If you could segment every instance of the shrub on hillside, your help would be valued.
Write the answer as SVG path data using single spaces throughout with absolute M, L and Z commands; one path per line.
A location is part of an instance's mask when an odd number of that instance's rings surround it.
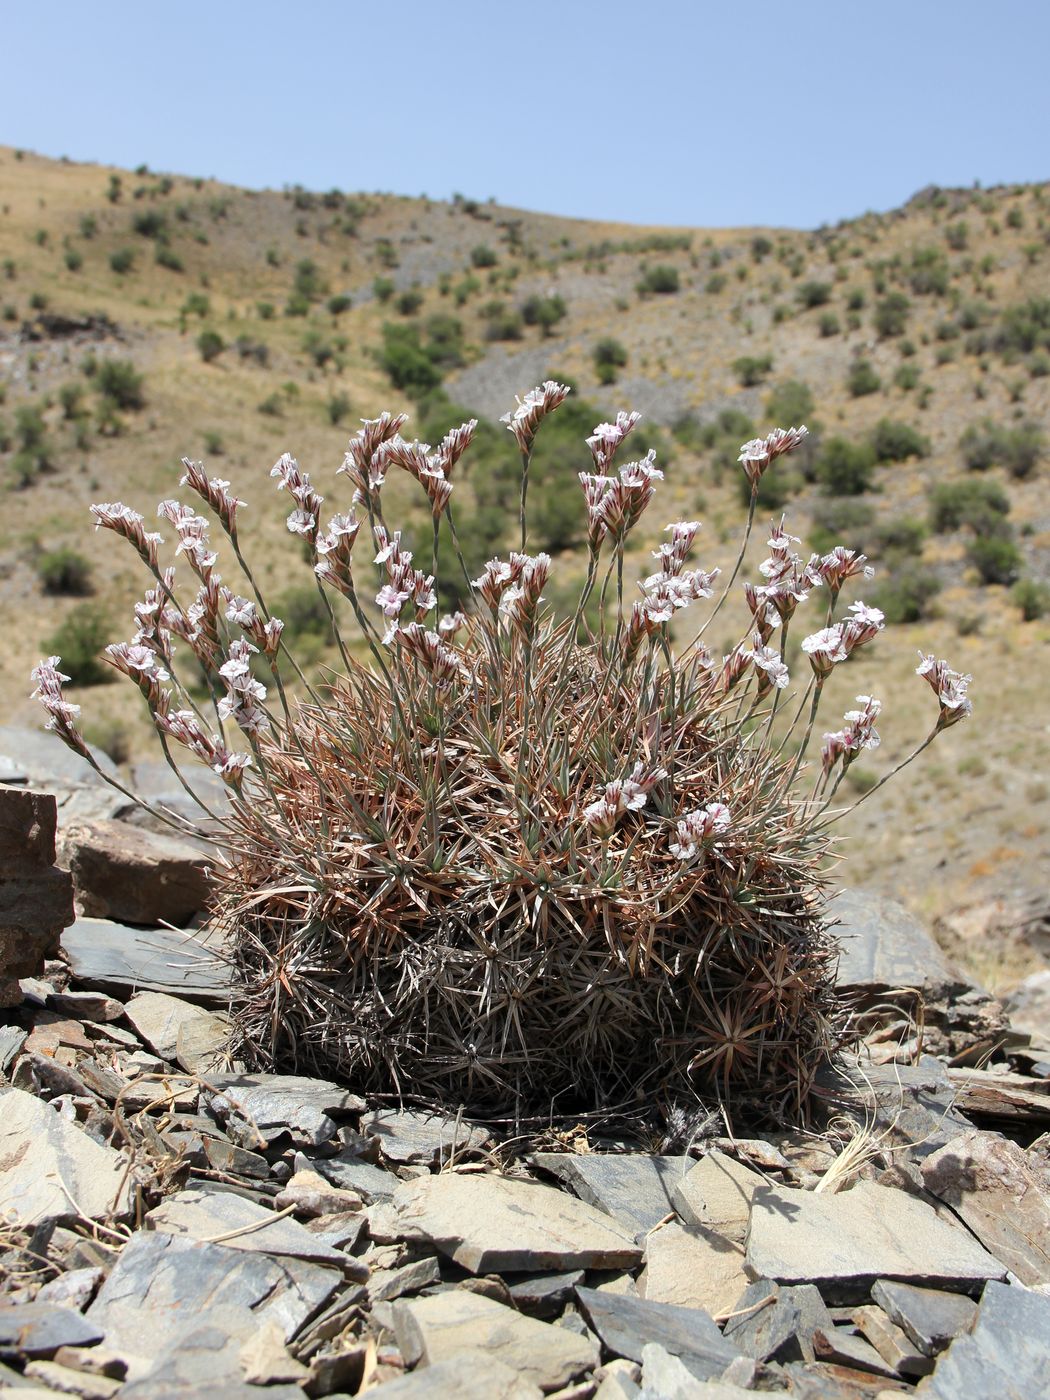
M 1023 564 L 1023 558 L 1014 540 L 1006 532 L 989 535 L 976 534 L 967 544 L 966 553 L 968 561 L 976 568 L 982 583 L 1008 585 L 1015 582 L 1020 576 Z
M 413 287 L 402 292 L 397 296 L 395 305 L 398 313 L 404 316 L 414 316 L 420 309 L 424 302 L 424 294 L 420 289 Z
M 567 314 L 567 306 L 561 295 L 553 294 L 548 296 L 532 295 L 523 302 L 521 308 L 521 315 L 526 325 L 539 326 L 544 337 L 548 336 L 553 329 Z
M 36 562 L 36 571 L 46 593 L 69 596 L 86 596 L 92 592 L 91 565 L 86 558 L 68 546 L 61 546 L 40 555 Z
M 823 443 L 815 465 L 815 476 L 826 494 L 840 496 L 860 495 L 869 490 L 873 482 L 875 460 L 875 453 L 870 443 L 854 443 L 842 437 L 832 437 Z
M 637 290 L 641 295 L 654 294 L 669 294 L 676 293 L 680 287 L 680 279 L 678 269 L 669 265 L 657 265 L 645 268 L 637 284 Z
M 810 309 L 825 305 L 830 301 L 833 289 L 831 282 L 809 281 L 800 285 L 796 290 L 796 299 L 803 308 Z
M 555 566 L 547 552 L 530 552 L 532 511 L 546 491 L 532 475 L 533 451 L 568 392 L 548 380 L 507 416 L 521 462 L 510 560 L 462 558 L 450 525 L 460 478 L 451 474 L 478 425 L 454 427 L 435 450 L 401 438 L 402 415 L 365 421 L 343 463 L 357 508 L 324 520 L 319 497 L 292 457 L 282 456 L 273 472 L 292 500 L 289 527 L 304 546 L 328 605 L 344 672 L 290 700 L 292 629 L 257 602 L 220 591 L 214 565 L 240 559 L 234 498 L 192 462 L 185 477 L 236 549 L 210 542 L 208 520 L 174 501 L 160 508 L 195 574 L 188 591 L 172 579 L 134 641 L 107 648 L 109 664 L 134 680 L 161 735 L 202 759 L 226 783 L 214 918 L 236 967 L 234 1055 L 274 1070 L 293 1065 L 371 1090 L 508 1117 L 623 1103 L 718 1101 L 724 1114 L 798 1119 L 847 1022 L 835 990 L 836 946 L 826 929 L 821 898 L 837 791 L 855 759 L 876 746 L 879 702 L 868 697 L 810 754 L 827 678 L 884 628 L 880 613 L 839 593 L 864 567 L 848 550 L 806 563 L 785 531 L 774 527 L 757 585 L 746 591 L 744 639 L 720 659 L 706 652 L 688 624 L 676 643 L 671 617 L 719 592 L 708 620 L 732 597 L 758 503 L 760 481 L 802 435 L 780 430 L 739 450 L 752 501 L 738 559 L 727 580 L 689 563 L 698 522 L 672 524 L 638 588 L 622 578 L 630 541 L 660 484 L 652 456 L 617 468 L 615 457 L 638 420 L 624 411 L 592 432 L 579 502 L 587 570 L 572 617 L 561 627 L 542 600 Z M 442 617 L 433 582 L 383 515 L 385 480 L 401 469 L 417 482 L 433 526 L 434 553 L 451 547 L 473 600 L 467 611 Z M 969 713 L 968 680 L 929 655 L 918 668 L 935 693 L 929 730 L 905 762 Z M 167 664 L 171 631 L 198 661 L 215 692 L 226 735 L 210 732 Z M 90 762 L 54 656 L 33 672 L 52 729 Z M 804 703 L 774 703 L 791 682 L 773 631 L 814 593 L 796 683 Z M 157 541 L 123 505 L 97 505 L 96 521 L 126 538 L 158 577 Z M 356 661 L 342 635 L 353 616 L 373 664 Z M 596 595 L 598 633 L 578 628 Z
M 610 385 L 616 382 L 619 370 L 628 364 L 628 352 L 621 342 L 612 337 L 605 337 L 598 341 L 593 348 L 592 357 L 599 381 L 602 385 Z
M 136 369 L 134 363 L 128 360 L 104 359 L 98 361 L 94 376 L 95 384 L 100 395 L 110 400 L 121 409 L 132 411 L 141 409 L 145 406 L 144 375 Z
M 498 256 L 494 250 L 487 245 L 477 245 L 471 250 L 470 259 L 472 267 L 482 269 L 494 267 L 498 264 Z
M 882 417 L 871 432 L 870 440 L 877 462 L 902 462 L 911 457 L 924 458 L 930 454 L 930 441 L 911 425 Z
M 1045 435 L 1037 423 L 1028 421 L 1013 429 L 1000 427 L 989 418 L 978 424 L 971 424 L 960 437 L 959 446 L 966 466 L 971 470 L 983 471 L 995 466 L 1001 466 L 1017 479 L 1024 479 L 1035 471 L 1045 452 Z
M 732 362 L 732 368 L 740 384 L 745 387 L 751 387 L 762 383 L 771 371 L 773 366 L 773 358 L 769 355 L 761 356 L 740 356 Z
M 844 497 L 816 501 L 813 508 L 810 541 L 811 547 L 822 555 L 830 552 L 834 546 L 841 544 L 859 554 L 869 552 L 874 529 L 875 511 L 869 503 L 855 498 Z
M 1024 621 L 1032 621 L 1040 619 L 1050 612 L 1050 586 L 1027 577 L 1016 582 L 1011 590 L 1011 600 L 1020 610 Z
M 210 363 L 217 359 L 226 348 L 226 344 L 222 336 L 216 330 L 209 328 L 200 332 L 196 339 L 196 345 L 202 360 L 206 363 Z
M 385 323 L 382 331 L 383 341 L 378 360 L 394 386 L 412 395 L 419 395 L 437 387 L 441 381 L 442 375 L 437 363 L 428 353 L 421 340 L 419 328 L 414 325 Z
M 133 268 L 135 257 L 133 250 L 126 248 L 122 248 L 115 251 L 110 255 L 109 262 L 112 271 L 121 276 L 126 275 Z
M 941 580 L 932 569 L 917 563 L 904 564 L 895 570 L 892 576 L 881 581 L 874 591 L 875 602 L 884 614 L 888 623 L 905 624 L 918 622 L 929 616 L 932 602 L 942 588 Z
M 876 331 L 881 338 L 890 338 L 903 335 L 906 328 L 911 304 L 907 296 L 899 292 L 893 292 L 881 298 L 876 304 L 873 315 L 873 323 Z
M 854 397 L 866 396 L 879 391 L 881 387 L 881 379 L 871 364 L 867 360 L 859 359 L 854 361 L 848 373 L 846 382 L 849 393 Z
M 95 604 L 83 603 L 73 608 L 59 627 L 44 643 L 45 649 L 61 656 L 63 668 L 72 684 L 86 687 L 110 682 L 114 677 L 114 671 L 102 661 L 102 653 L 109 636 L 109 624 L 104 614 Z
M 956 482 L 943 482 L 934 484 L 929 491 L 931 529 L 940 534 L 967 526 L 981 533 L 996 533 L 1002 530 L 1006 517 L 1010 511 L 1010 500 L 1004 488 L 996 482 L 979 480 L 964 480 Z

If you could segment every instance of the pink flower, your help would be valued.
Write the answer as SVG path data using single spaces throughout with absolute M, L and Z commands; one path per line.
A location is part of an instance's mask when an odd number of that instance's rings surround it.
M 377 510 L 379 505 L 379 493 L 384 482 L 386 461 L 382 448 L 388 441 L 396 436 L 407 420 L 407 415 L 401 414 L 393 415 L 385 412 L 374 420 L 362 420 L 362 427 L 350 441 L 343 463 L 337 472 L 349 475 L 356 488 L 353 500 L 354 505 L 363 503 L 371 511 Z
M 208 504 L 215 510 L 223 527 L 232 538 L 236 532 L 236 513 L 238 508 L 246 503 L 232 496 L 228 489 L 231 483 L 217 478 L 209 480 L 202 464 L 183 457 L 182 464 L 186 470 L 179 484 L 190 486 Z
M 614 780 L 606 785 L 602 796 L 583 810 L 584 821 L 598 836 L 605 838 L 611 835 L 620 817 L 626 812 L 641 810 L 646 804 L 649 788 L 659 779 L 654 776 L 647 786 L 633 778 Z M 662 770 L 655 770 L 662 776 L 667 776 Z M 640 772 L 640 765 L 636 765 L 635 772 Z
M 120 502 L 92 504 L 90 509 L 95 518 L 96 529 L 108 528 L 129 541 L 152 572 L 158 571 L 157 546 L 163 542 L 162 536 L 154 532 L 147 532 L 143 530 L 144 519 L 140 514 Z
M 86 756 L 89 752 L 86 743 L 77 728 L 76 721 L 81 711 L 79 706 L 65 700 L 62 691 L 63 684 L 71 678 L 56 669 L 62 658 L 56 655 L 42 661 L 31 671 L 31 679 L 37 684 L 31 698 L 38 698 L 49 717 L 45 727 L 56 734 L 75 752 Z
M 848 653 L 871 640 L 885 627 L 884 613 L 877 608 L 870 607 L 861 602 L 856 602 L 851 604 L 848 610 L 851 615 L 843 621 L 843 641 Z
M 937 696 L 940 707 L 937 731 L 947 728 L 972 714 L 974 707 L 966 694 L 972 679 L 972 675 L 959 673 L 951 669 L 945 661 L 936 659 L 932 654 L 926 656 L 920 651 L 920 665 L 915 672 L 926 679 Z
M 515 410 L 502 416 L 500 420 L 515 437 L 520 450 L 525 456 L 529 454 L 540 423 L 563 402 L 571 391 L 569 387 L 549 380 L 525 394 L 523 399 L 516 399 L 517 406 Z
M 759 673 L 758 682 L 758 694 L 763 695 L 772 687 L 782 689 L 787 686 L 789 679 L 789 672 L 778 651 L 762 644 L 759 637 L 755 637 L 751 656 L 752 664 Z
M 469 673 L 466 667 L 455 650 L 446 643 L 439 634 L 426 629 L 419 622 L 414 622 L 402 629 L 397 629 L 394 638 L 403 649 L 420 662 L 439 686 L 444 686 Z
M 728 830 L 731 823 L 731 815 L 727 806 L 720 802 L 714 802 L 701 809 L 692 810 L 677 821 L 677 840 L 670 843 L 670 853 L 682 861 L 690 860 L 706 845 L 711 843 L 714 838 Z
M 804 638 L 801 644 L 803 651 L 808 655 L 817 678 L 823 678 L 830 674 L 836 664 L 847 659 L 849 653 L 844 641 L 844 624 L 834 624 Z
M 785 429 L 775 428 L 766 438 L 750 440 L 741 447 L 738 459 L 752 487 L 754 493 L 763 474 L 777 457 L 793 451 L 808 435 L 808 429 L 804 426 Z
M 295 458 L 284 452 L 271 470 L 270 476 L 278 479 L 278 490 L 287 489 L 296 502 L 297 509 L 290 514 L 287 521 L 289 531 L 301 535 L 312 543 L 317 539 L 319 512 L 324 498 L 315 492 L 310 484 L 309 476 L 301 471 Z
M 641 419 L 641 414 L 635 411 L 628 412 L 618 411 L 615 422 L 598 424 L 593 433 L 586 441 L 591 451 L 597 474 L 608 475 L 615 453 L 625 439 Z
M 503 592 L 499 605 L 500 612 L 508 617 L 513 627 L 524 640 L 528 641 L 534 633 L 538 615 L 538 606 L 542 600 L 541 591 L 549 578 L 552 560 L 548 554 L 541 553 L 535 556 L 512 555 L 511 569 L 512 575 L 517 568 L 517 579 Z
M 867 564 L 866 556 L 843 546 L 836 546 L 831 552 L 823 556 L 818 565 L 818 572 L 828 587 L 833 599 L 837 597 L 844 583 L 850 578 L 862 575 L 866 578 L 874 577 L 875 569 Z

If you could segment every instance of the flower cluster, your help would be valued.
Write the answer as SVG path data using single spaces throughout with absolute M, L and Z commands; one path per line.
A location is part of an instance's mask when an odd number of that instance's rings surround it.
M 613 781 L 607 784 L 601 797 L 586 807 L 583 814 L 585 823 L 595 834 L 604 839 L 611 835 L 621 816 L 630 811 L 639 811 L 645 806 L 650 792 L 654 786 L 668 776 L 666 770 L 639 762 L 635 764 L 630 777 Z
M 530 453 L 537 430 L 542 420 L 562 404 L 572 390 L 567 386 L 549 380 L 526 393 L 523 398 L 516 398 L 517 408 L 500 419 L 514 436 L 521 452 L 526 455 Z
M 31 671 L 31 677 L 36 686 L 31 698 L 38 698 L 49 717 L 45 728 L 56 733 L 73 750 L 83 755 L 87 755 L 87 746 L 76 726 L 76 721 L 81 711 L 79 706 L 64 699 L 62 685 L 71 678 L 56 669 L 61 659 L 58 655 L 41 662 Z
M 756 495 L 761 478 L 772 463 L 780 456 L 795 450 L 808 437 L 808 429 L 804 426 L 785 429 L 775 428 L 766 438 L 750 440 L 741 447 L 738 460 L 752 486 L 752 494 Z
M 278 478 L 278 490 L 287 489 L 296 503 L 296 509 L 289 514 L 286 524 L 289 531 L 305 538 L 313 545 L 316 540 L 319 528 L 319 512 L 324 499 L 311 486 L 309 476 L 301 471 L 295 458 L 284 452 L 270 471 L 271 478 Z
M 121 503 L 95 503 L 89 508 L 95 519 L 96 529 L 108 528 L 129 541 L 152 572 L 156 574 L 158 565 L 157 546 L 164 542 L 160 533 L 144 531 L 144 519 L 142 515 Z
M 352 551 L 361 523 L 352 512 L 348 514 L 338 513 L 332 516 L 324 533 L 319 535 L 316 541 L 317 562 L 314 567 L 317 578 L 337 589 L 347 597 L 353 596 L 352 564 Z
M 105 649 L 105 655 L 110 664 L 119 672 L 132 679 L 139 689 L 153 713 L 166 711 L 170 704 L 170 692 L 161 684 L 170 680 L 170 675 L 161 663 L 156 651 L 149 646 L 138 642 L 126 643 L 109 644 Z
M 552 561 L 548 554 L 540 553 L 535 556 L 513 555 L 512 577 L 507 588 L 503 591 L 499 605 L 500 613 L 508 619 L 513 629 L 523 641 L 529 642 L 535 633 L 542 590 L 550 575 Z
M 920 664 L 915 673 L 926 679 L 937 696 L 940 708 L 937 726 L 938 731 L 951 726 L 972 714 L 973 706 L 966 693 L 973 676 L 953 671 L 945 661 L 936 659 L 933 655 L 926 655 L 919 651 Z
M 880 745 L 880 737 L 874 726 L 882 708 L 881 702 L 871 696 L 861 695 L 856 698 L 861 709 L 847 711 L 844 716 L 845 724 L 842 730 L 823 734 L 822 767 L 825 774 L 829 773 L 841 758 L 847 768 L 857 754 L 864 749 L 874 749 Z
M 269 720 L 262 703 L 266 697 L 266 686 L 254 679 L 251 672 L 251 658 L 259 649 L 242 637 L 230 643 L 227 660 L 219 668 L 219 674 L 227 685 L 227 694 L 218 701 L 218 713 L 221 720 L 232 719 L 245 733 L 256 734 L 269 728 Z
M 183 457 L 182 464 L 186 470 L 179 483 L 189 486 L 215 511 L 224 529 L 233 539 L 236 535 L 236 513 L 238 508 L 247 504 L 229 493 L 230 482 L 216 478 L 209 479 L 202 464 Z
M 654 482 L 663 479 L 663 472 L 655 466 L 655 450 L 651 450 L 644 459 L 621 467 L 617 477 L 580 473 L 579 478 L 584 491 L 588 514 L 588 541 L 595 552 L 607 534 L 618 544 L 622 544 L 630 530 L 635 526 L 654 495 Z
M 156 715 L 157 728 L 164 734 L 174 739 L 185 747 L 236 790 L 240 789 L 245 769 L 253 764 L 251 754 L 232 752 L 219 735 L 208 735 L 193 712 L 189 710 L 178 710 Z
M 688 812 L 676 822 L 677 840 L 672 841 L 669 848 L 672 855 L 681 861 L 691 860 L 717 836 L 727 831 L 731 823 L 730 809 L 723 803 L 713 802 L 700 809 Z
M 424 621 L 426 613 L 437 605 L 433 576 L 426 575 L 412 567 L 412 553 L 401 548 L 401 531 L 395 531 L 391 537 L 383 525 L 376 525 L 373 531 L 378 547 L 374 562 L 385 567 L 387 581 L 376 594 L 376 602 L 383 614 L 391 623 L 384 640 L 389 641 L 397 630 L 398 623 L 403 607 L 409 603 L 415 608 L 418 622 Z
M 271 616 L 263 620 L 255 603 L 248 599 L 235 595 L 227 588 L 222 588 L 221 594 L 225 607 L 225 618 L 239 627 L 259 651 L 272 661 L 278 654 L 285 625 L 281 619 Z
M 821 680 L 827 677 L 838 663 L 846 660 L 854 650 L 872 640 L 884 628 L 884 614 L 879 610 L 858 601 L 850 605 L 849 611 L 852 616 L 806 637 L 802 643 L 802 648 L 808 655 L 815 674 Z
M 828 588 L 833 606 L 844 583 L 853 577 L 862 576 L 866 579 L 874 578 L 875 569 L 867 563 L 865 555 L 843 546 L 837 546 L 819 560 L 817 571 Z
M 462 678 L 468 671 L 457 651 L 450 647 L 439 633 L 427 629 L 420 623 L 414 622 L 397 630 L 396 643 L 409 655 L 415 658 L 433 678 L 437 686 L 446 686 L 455 680 Z

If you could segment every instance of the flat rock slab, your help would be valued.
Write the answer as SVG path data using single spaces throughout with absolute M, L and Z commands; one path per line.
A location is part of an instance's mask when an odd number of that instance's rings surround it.
M 419 1368 L 414 1373 L 382 1385 L 383 1399 L 396 1400 L 541 1400 L 543 1393 L 538 1386 L 518 1375 L 514 1369 L 481 1351 L 468 1349 L 447 1360 Z
M 392 1173 L 362 1159 L 355 1152 L 345 1151 L 332 1158 L 318 1158 L 312 1161 L 311 1166 L 329 1182 L 340 1189 L 356 1191 L 367 1203 L 390 1201 L 401 1180 Z
M 67 821 L 58 835 L 59 861 L 73 874 L 80 911 L 85 915 L 151 925 L 164 921 L 181 926 L 207 905 L 212 891 L 202 856 L 197 847 L 172 835 L 164 835 L 117 820 Z
M 800 1355 L 798 1335 L 802 1325 L 802 1311 L 792 1295 L 796 1290 L 780 1288 L 777 1284 L 764 1280 L 749 1284 L 731 1309 L 735 1315 L 726 1322 L 723 1332 L 724 1337 L 746 1355 L 760 1361 L 771 1360 L 791 1344 Z M 833 1326 L 831 1318 L 826 1316 L 826 1325 Z
M 339 1267 L 350 1262 L 345 1254 L 327 1245 L 317 1236 L 289 1217 L 275 1219 L 273 1210 L 237 1194 L 197 1189 L 184 1189 L 168 1198 L 148 1213 L 146 1219 L 148 1228 L 168 1234 L 224 1244 L 230 1249 L 306 1259 Z
M 742 1244 L 745 1238 L 752 1200 L 756 1190 L 768 1184 L 766 1178 L 740 1162 L 717 1150 L 708 1153 L 685 1173 L 672 1187 L 672 1196 L 676 1210 L 687 1225 L 703 1226 Z
M 0 1306 L 0 1357 L 15 1358 L 33 1358 L 50 1357 L 62 1346 L 91 1346 L 101 1341 L 103 1335 L 99 1328 L 74 1308 L 39 1301 Z
M 144 1231 L 133 1235 L 87 1313 L 88 1320 L 104 1332 L 107 1346 L 128 1359 L 131 1380 L 146 1375 L 169 1348 L 182 1348 L 188 1335 L 216 1317 L 216 1309 L 223 1308 L 223 1333 L 240 1344 L 253 1335 L 261 1323 L 276 1321 L 287 1341 L 329 1299 L 343 1280 L 339 1271 L 296 1259 L 277 1259 L 157 1232 Z
M 934 1357 L 956 1338 L 971 1329 L 977 1314 L 977 1304 L 965 1295 L 923 1288 L 896 1281 L 879 1280 L 872 1289 L 873 1299 L 904 1332 L 924 1356 Z
M 391 1207 L 396 1226 L 403 1238 L 428 1241 L 461 1266 L 478 1275 L 491 1272 L 631 1268 L 641 1260 L 642 1250 L 634 1243 L 633 1232 L 585 1202 L 544 1184 L 493 1175 L 445 1175 L 426 1177 L 398 1186 Z
M 212 1110 L 223 1120 L 234 1114 L 252 1124 L 267 1144 L 288 1133 L 294 1141 L 310 1146 L 318 1146 L 330 1140 L 338 1132 L 336 1119 L 364 1111 L 364 1101 L 340 1086 L 325 1080 L 274 1074 L 238 1074 L 212 1073 L 207 1078 L 204 1094 Z
M 828 916 L 839 923 L 832 931 L 841 946 L 838 981 L 839 990 L 878 993 L 903 988 L 921 988 L 930 999 L 938 1000 L 974 985 L 949 962 L 925 927 L 901 903 L 867 890 L 843 890 L 828 903 Z
M 927 1203 L 900 1190 L 861 1181 L 850 1190 L 834 1194 L 819 1194 L 788 1188 L 766 1187 L 755 1193 L 747 1244 L 747 1266 L 752 1276 L 772 1279 L 785 1284 L 815 1282 L 826 1298 L 831 1294 L 846 1301 L 864 1297 L 879 1277 L 966 1289 L 989 1279 L 1004 1279 L 1006 1270 L 963 1229 L 941 1219 Z
M 436 1165 L 449 1156 L 453 1149 L 458 1153 L 483 1148 L 491 1136 L 486 1130 L 457 1120 L 456 1115 L 446 1116 L 405 1111 L 379 1111 L 362 1117 L 360 1131 L 363 1136 L 378 1138 L 382 1153 L 388 1160 L 400 1164 Z
M 109 791 L 108 786 L 85 759 L 71 750 L 54 734 L 45 730 L 3 724 L 0 728 L 0 755 L 8 759 L 12 767 L 26 775 L 31 783 L 46 787 L 98 787 Z M 90 745 L 90 752 L 103 771 L 116 778 L 120 771 L 106 753 Z
M 642 1363 L 644 1346 L 653 1342 L 680 1359 L 695 1378 L 703 1380 L 721 1376 L 727 1366 L 742 1354 L 722 1334 L 712 1318 L 703 1310 L 657 1303 L 592 1289 L 577 1288 L 577 1298 L 586 1319 L 608 1350 L 615 1356 Z
M 1050 1197 L 1026 1152 L 1016 1143 L 1000 1135 L 972 1130 L 954 1139 L 923 1162 L 922 1175 L 926 1189 L 952 1208 L 986 1248 L 1027 1286 L 1050 1282 Z
M 188 1072 L 196 1073 L 211 1069 L 229 1035 L 229 1019 L 224 1015 L 214 1013 L 192 1003 L 162 992 L 145 991 L 136 994 L 125 1004 L 125 1014 L 141 1040 L 161 1058 L 169 1062 L 178 1062 L 180 1050 L 192 1044 L 194 1053 L 188 1058 L 193 1062 L 180 1065 Z
M 103 990 L 146 990 L 164 992 L 208 1003 L 228 1003 L 231 994 L 232 970 L 219 948 L 202 933 L 175 932 L 164 929 L 134 929 L 109 920 L 78 919 L 62 933 L 61 947 L 77 983 Z
M 650 1301 L 703 1309 L 715 1316 L 729 1313 L 750 1279 L 744 1268 L 744 1251 L 742 1246 L 703 1228 L 671 1223 L 651 1232 L 645 1240 L 645 1266 L 638 1280 L 639 1295 Z
M 450 1360 L 467 1348 L 479 1350 L 508 1366 L 516 1375 L 545 1391 L 559 1389 L 598 1364 L 598 1349 L 591 1338 L 528 1317 L 492 1300 L 466 1290 L 452 1290 L 432 1296 L 394 1305 L 395 1326 L 400 1344 L 406 1314 L 421 1339 L 425 1361 L 432 1363 Z
M 98 1220 L 111 1213 L 122 1214 L 129 1208 L 129 1190 L 126 1178 L 127 1161 L 121 1153 L 97 1142 L 76 1125 L 62 1118 L 55 1109 L 24 1091 L 14 1088 L 0 1092 L 0 1219 L 23 1226 L 33 1226 L 48 1219 L 71 1220 L 81 1215 Z
M 1018 1400 L 1030 1400 L 1050 1394 L 1050 1297 L 1019 1287 L 990 1283 L 984 1292 L 973 1331 L 956 1339 L 939 1359 L 933 1375 L 920 1382 L 917 1392 L 926 1400 Z
M 632 1229 L 636 1236 L 644 1234 L 674 1211 L 673 1188 L 690 1166 L 692 1159 L 684 1156 L 656 1156 L 640 1153 L 621 1154 L 617 1153 L 535 1153 L 530 1159 L 535 1166 L 558 1177 L 579 1197 Z

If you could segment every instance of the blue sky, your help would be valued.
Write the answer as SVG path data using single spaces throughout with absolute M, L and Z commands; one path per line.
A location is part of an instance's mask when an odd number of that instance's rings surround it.
M 56 156 L 200 175 L 255 187 L 291 184 L 448 197 L 453 193 L 567 215 L 692 226 L 766 224 L 808 227 L 901 203 L 922 186 L 1040 180 L 1050 176 L 1050 87 L 1045 78 L 1050 9 L 1045 0 L 781 0 L 519 3 L 490 0 L 284 3 L 67 3 L 6 4 L 3 15 L 4 80 L 0 88 L 0 141 Z

